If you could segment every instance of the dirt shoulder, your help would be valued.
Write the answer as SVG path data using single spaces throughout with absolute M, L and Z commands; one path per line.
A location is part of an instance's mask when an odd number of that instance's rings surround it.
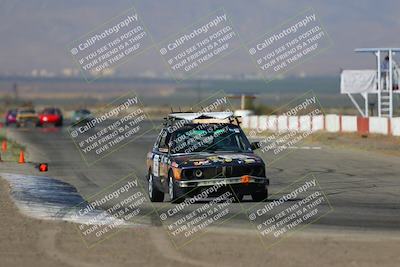
M 0 250 L 1 266 L 118 266 L 159 266 L 167 263 L 171 266 L 188 266 L 181 258 L 177 260 L 160 257 L 154 257 L 154 245 L 152 240 L 148 238 L 150 232 L 155 230 L 151 228 L 139 228 L 123 230 L 112 238 L 90 249 L 85 245 L 76 229 L 74 224 L 60 221 L 46 221 L 30 218 L 20 213 L 9 196 L 10 188 L 6 181 L 0 178 L 0 210 L 1 214 L 0 227 Z
M 44 229 L 54 228 L 58 227 L 56 223 L 35 220 L 21 215 L 9 197 L 9 186 L 4 180 L 0 179 L 0 212 L 1 216 L 0 225 L 0 253 L 1 261 L 3 266 L 27 266 L 34 262 L 38 266 L 69 266 L 64 264 L 45 252 L 44 249 L 39 246 L 40 235 Z
M 300 140 L 301 141 L 293 146 L 311 145 L 318 146 L 328 146 L 333 148 L 359 150 L 357 151 L 376 152 L 384 155 L 400 157 L 400 137 L 396 136 L 390 136 L 375 134 L 362 135 L 355 133 L 339 133 L 319 132 L 315 132 Z M 256 133 L 255 139 L 262 140 L 273 134 L 273 132 L 263 131 Z M 246 130 L 246 135 L 251 136 L 250 131 Z M 283 133 L 281 137 L 285 136 Z
M 259 238 L 254 232 L 228 229 L 212 229 L 201 238 L 190 243 L 181 250 L 176 250 L 168 239 L 164 230 L 160 227 L 146 227 L 125 229 L 116 235 L 90 249 L 86 247 L 72 223 L 53 221 L 43 221 L 29 218 L 21 214 L 15 206 L 9 196 L 9 186 L 4 180 L 0 178 L 0 210 L 1 214 L 0 227 L 0 253 L 2 266 L 34 266 L 73 266 L 252 266 L 310 266 L 311 263 L 320 266 L 399 266 L 400 258 L 398 252 L 400 248 L 400 238 L 397 234 L 360 232 L 356 233 L 349 233 L 342 231 L 310 231 L 297 233 L 267 250 L 261 245 Z
M 377 152 L 385 155 L 392 156 L 400 156 L 400 137 L 377 135 L 373 135 L 373 134 L 362 136 L 358 134 L 346 133 L 312 133 L 305 141 L 310 144 L 314 144 L 325 145 L 336 148 L 340 148 L 351 149 L 369 152 Z

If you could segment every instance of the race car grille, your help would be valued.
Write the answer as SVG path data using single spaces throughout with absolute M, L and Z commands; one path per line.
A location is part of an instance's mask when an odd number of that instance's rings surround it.
M 239 177 L 245 175 L 250 175 L 260 177 L 264 176 L 264 168 L 261 166 L 229 166 L 225 167 L 225 177 Z
M 214 168 L 202 168 L 188 169 L 183 171 L 183 177 L 187 179 L 208 179 L 224 177 L 222 174 L 222 168 L 220 167 L 216 167 Z M 195 172 L 196 170 L 200 170 L 202 171 L 202 175 L 201 177 L 197 177 L 195 176 Z
M 259 165 L 253 166 L 227 166 L 207 168 L 196 168 L 183 170 L 183 177 L 186 179 L 205 179 L 220 178 L 239 177 L 245 175 L 249 175 L 259 177 L 265 177 L 265 171 L 263 166 L 257 166 Z M 196 177 L 195 175 L 196 170 L 202 170 L 202 177 Z

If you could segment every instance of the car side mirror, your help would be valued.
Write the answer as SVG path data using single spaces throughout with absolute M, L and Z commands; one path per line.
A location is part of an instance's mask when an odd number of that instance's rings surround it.
M 159 152 L 164 153 L 168 153 L 169 151 L 169 149 L 167 148 L 159 148 L 159 150 L 158 148 Z
M 260 148 L 260 142 L 252 142 L 250 145 L 250 146 L 252 150 L 256 150 Z

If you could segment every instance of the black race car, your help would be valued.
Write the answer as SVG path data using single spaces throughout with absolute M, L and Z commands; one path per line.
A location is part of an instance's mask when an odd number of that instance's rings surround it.
M 240 127 L 239 118 L 233 116 L 232 112 L 215 112 L 211 113 L 174 113 L 169 115 L 151 151 L 147 154 L 148 191 L 151 202 L 163 202 L 165 192 L 170 195 L 171 202 L 180 203 L 186 198 L 204 191 L 213 186 L 219 185 L 217 193 L 228 190 L 233 191 L 237 201 L 241 201 L 244 195 L 251 195 L 254 201 L 264 201 L 268 196 L 268 189 L 269 181 L 266 177 L 265 164 L 262 159 L 252 151 L 258 148 L 258 142 L 250 143 Z

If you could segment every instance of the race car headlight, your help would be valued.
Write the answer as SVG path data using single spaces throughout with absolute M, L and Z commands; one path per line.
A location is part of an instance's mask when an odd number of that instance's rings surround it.
M 199 169 L 197 169 L 194 173 L 194 174 L 197 178 L 201 178 L 203 174 L 203 172 Z

